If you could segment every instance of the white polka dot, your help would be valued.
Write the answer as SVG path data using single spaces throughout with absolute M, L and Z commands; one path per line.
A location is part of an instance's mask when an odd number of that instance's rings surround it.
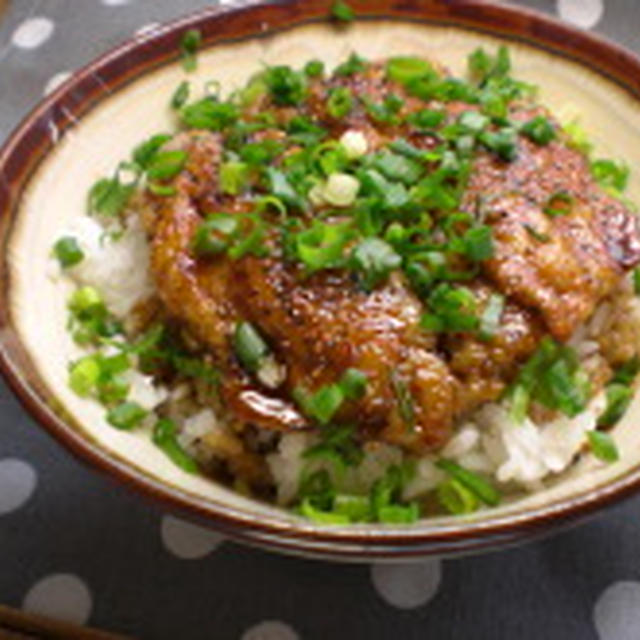
M 40 16 L 36 16 L 23 21 L 14 31 L 11 39 L 14 46 L 25 49 L 34 49 L 40 46 L 50 38 L 54 31 L 55 27 L 53 21 L 48 18 Z
M 152 23 L 146 24 L 142 26 L 134 32 L 134 35 L 138 37 L 144 37 L 150 35 L 156 31 L 161 25 L 157 21 Z
M 276 621 L 265 621 L 246 630 L 241 637 L 241 640 L 298 640 L 299 636 L 290 626 L 282 622 Z
M 45 85 L 43 92 L 43 95 L 48 95 L 54 91 L 66 81 L 72 74 L 70 71 L 62 71 L 57 73 L 50 78 Z
M 37 476 L 35 470 L 28 464 L 20 460 L 12 458 L 7 458 L 0 461 L 0 515 L 9 513 L 16 510 L 26 503 L 33 493 L 37 483 Z
M 600 20 L 604 12 L 604 4 L 603 0 L 557 0 L 557 11 L 561 18 L 578 26 L 587 29 L 594 27 Z
M 194 559 L 203 557 L 209 554 L 223 542 L 224 538 L 219 534 L 206 528 L 193 524 L 171 516 L 164 516 L 161 525 L 161 534 L 162 540 L 167 550 L 182 559 Z
M 599 598 L 594 609 L 594 621 L 600 640 L 638 640 L 638 631 L 640 627 L 640 582 L 629 582 L 617 582 L 605 590 Z
M 87 585 L 77 576 L 70 574 L 55 574 L 43 578 L 30 589 L 25 597 L 23 604 L 23 610 L 59 620 L 79 624 L 86 623 L 91 613 L 92 607 L 92 597 Z
M 374 586 L 379 595 L 389 604 L 400 609 L 409 609 L 421 606 L 428 602 L 436 595 L 441 579 L 441 561 L 436 558 L 409 564 L 374 564 L 371 568 L 371 578 Z

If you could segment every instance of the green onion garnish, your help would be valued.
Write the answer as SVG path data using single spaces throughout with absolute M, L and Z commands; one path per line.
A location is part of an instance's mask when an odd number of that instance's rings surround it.
M 351 111 L 353 104 L 353 98 L 351 90 L 346 87 L 337 87 L 330 90 L 327 105 L 327 112 L 332 118 L 339 119 L 346 117 Z
M 196 129 L 207 129 L 213 131 L 222 131 L 235 123 L 238 118 L 238 110 L 236 106 L 229 102 L 222 102 L 210 97 L 208 97 L 182 107 L 180 111 L 180 117 L 184 125 L 189 128 Z
M 76 394 L 82 397 L 88 397 L 94 389 L 100 376 L 101 370 L 97 358 L 93 356 L 87 356 L 70 365 L 69 378 L 69 386 Z
M 344 395 L 346 399 L 356 400 L 360 399 L 366 393 L 367 377 L 362 371 L 354 368 L 349 368 L 343 374 L 339 383 Z
M 280 106 L 296 106 L 302 103 L 306 96 L 306 82 L 304 74 L 295 71 L 288 66 L 282 65 L 268 68 L 264 74 L 264 80 L 274 102 L 276 104 Z
M 269 350 L 268 346 L 253 325 L 247 322 L 239 322 L 236 326 L 233 338 L 233 345 L 235 353 L 243 367 L 249 371 L 254 372 L 258 370 L 265 357 L 269 354 Z
M 615 443 L 610 434 L 600 431 L 588 431 L 588 436 L 590 447 L 594 455 L 599 459 L 606 462 L 611 463 L 615 462 L 619 460 L 619 452 Z
M 608 427 L 612 426 L 620 420 L 629 406 L 633 398 L 633 390 L 628 386 L 622 384 L 615 383 L 607 385 L 606 390 L 607 405 L 604 412 L 598 419 L 598 427 Z
M 147 176 L 149 180 L 167 180 L 176 176 L 185 166 L 188 156 L 187 151 L 177 150 L 172 151 L 161 151 L 155 154 L 148 164 L 147 171 Z
M 231 244 L 232 239 L 238 227 L 238 217 L 228 214 L 220 213 L 210 215 L 198 226 L 192 240 L 192 248 L 198 257 L 207 258 L 219 255 L 227 250 Z
M 464 484 L 454 478 L 450 478 L 437 487 L 437 496 L 440 503 L 448 512 L 457 515 L 462 515 L 471 513 L 476 511 L 479 506 L 479 500 L 477 494 L 473 491 L 469 490 Z
M 183 81 L 178 86 L 173 94 L 171 99 L 170 104 L 173 109 L 179 109 L 184 106 L 187 101 L 189 97 L 190 89 L 190 85 L 188 81 Z
M 481 501 L 490 506 L 497 506 L 501 500 L 501 495 L 486 479 L 450 460 L 442 459 L 436 463 L 436 466 L 447 473 L 452 478 L 457 481 L 467 489 L 477 496 Z
M 197 67 L 197 61 L 196 54 L 202 42 L 202 37 L 200 31 L 192 29 L 185 32 L 182 36 L 180 43 L 180 51 L 182 60 L 182 64 L 185 71 L 190 72 L 194 71 Z
M 547 243 L 551 241 L 551 237 L 547 234 L 539 231 L 529 223 L 524 223 L 523 227 L 528 234 L 536 240 L 541 243 Z
M 152 441 L 178 466 L 188 473 L 196 473 L 199 469 L 197 464 L 193 458 L 182 448 L 177 439 L 177 428 L 176 423 L 169 419 L 161 418 L 156 423 L 153 429 Z
M 479 334 L 482 339 L 487 340 L 491 339 L 498 333 L 500 326 L 500 321 L 505 305 L 505 297 L 499 294 L 491 294 L 483 312 L 480 318 L 480 323 Z
M 388 78 L 395 82 L 406 85 L 412 81 L 433 73 L 433 67 L 429 62 L 421 58 L 406 56 L 390 58 L 386 65 L 386 71 Z
M 337 0 L 337 1 L 333 3 L 331 10 L 331 18 L 339 22 L 343 23 L 347 23 L 352 22 L 355 17 L 355 14 L 353 10 L 348 4 L 341 0 Z
M 640 295 L 640 267 L 636 267 L 633 271 L 632 280 L 633 278 L 633 286 L 635 295 Z
M 555 129 L 549 120 L 543 116 L 539 115 L 528 121 L 520 128 L 521 133 L 534 142 L 539 145 L 548 145 L 556 136 Z
M 312 60 L 305 64 L 304 70 L 305 74 L 309 77 L 313 78 L 321 76 L 324 74 L 324 63 L 319 60 Z
M 63 268 L 67 268 L 75 265 L 82 261 L 84 257 L 84 254 L 77 241 L 73 236 L 66 236 L 61 238 L 54 244 L 53 251 L 55 256 Z
M 220 187 L 223 193 L 235 196 L 241 193 L 248 186 L 249 178 L 249 167 L 246 163 L 240 162 L 227 162 L 220 165 L 219 176 Z
M 362 275 L 362 284 L 366 290 L 371 291 L 376 285 L 385 280 L 392 271 L 400 267 L 402 259 L 387 242 L 376 237 L 371 237 L 363 240 L 355 246 L 351 254 L 350 261 L 350 266 Z
M 629 167 L 625 163 L 607 159 L 599 159 L 591 162 L 591 172 L 596 181 L 602 186 L 606 188 L 610 188 L 617 192 L 623 192 L 626 188 L 628 181 L 630 172 Z
M 108 423 L 117 428 L 123 430 L 130 430 L 136 427 L 149 413 L 135 402 L 130 401 L 126 401 L 108 411 L 106 418 Z

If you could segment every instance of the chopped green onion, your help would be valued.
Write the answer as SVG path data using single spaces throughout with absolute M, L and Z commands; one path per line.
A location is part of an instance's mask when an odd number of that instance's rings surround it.
M 376 237 L 371 237 L 363 240 L 353 248 L 350 259 L 350 265 L 362 275 L 362 283 L 365 289 L 371 291 L 376 285 L 385 280 L 392 271 L 400 267 L 402 259 L 387 242 Z
M 372 119 L 379 123 L 395 125 L 399 123 L 400 119 L 398 113 L 404 104 L 403 100 L 394 94 L 387 94 L 381 103 L 377 103 L 364 96 L 361 98 L 365 105 L 367 112 Z
M 547 234 L 539 231 L 532 226 L 532 225 L 528 223 L 524 223 L 523 226 L 526 232 L 532 237 L 539 242 L 543 243 L 547 243 L 551 241 L 551 237 Z
M 345 396 L 340 384 L 331 384 L 320 387 L 315 393 L 310 394 L 300 387 L 293 390 L 293 397 L 307 415 L 315 419 L 321 424 L 328 424 L 343 403 Z
M 359 370 L 354 368 L 349 368 L 343 374 L 339 383 L 340 386 L 345 398 L 352 400 L 357 400 L 364 396 L 366 392 L 367 382 L 367 378 L 366 374 Z
M 463 287 L 454 287 L 445 283 L 441 283 L 430 294 L 428 300 L 428 306 L 431 312 L 423 315 L 420 324 L 426 330 L 438 332 L 457 332 L 472 331 L 477 328 L 479 320 L 474 314 L 476 305 L 474 297 L 470 290 Z
M 329 512 L 318 509 L 313 505 L 309 499 L 305 499 L 301 501 L 300 509 L 300 513 L 311 520 L 320 524 L 337 525 L 343 525 L 350 524 L 351 520 L 349 516 L 343 513 Z
M 437 487 L 437 496 L 440 503 L 448 512 L 458 516 L 475 512 L 479 506 L 479 500 L 477 494 L 469 489 L 462 483 L 454 478 L 450 478 Z
M 202 42 L 201 32 L 195 29 L 190 29 L 183 34 L 180 43 L 180 49 L 183 67 L 185 71 L 190 72 L 194 71 L 197 67 L 197 61 L 196 54 Z
M 336 494 L 333 505 L 333 513 L 347 517 L 350 523 L 357 522 L 365 522 L 371 520 L 370 503 L 368 498 L 364 496 L 352 495 Z
M 370 494 L 371 511 L 376 521 L 387 523 L 413 523 L 419 518 L 419 509 L 416 503 L 402 504 L 401 499 L 402 490 L 413 474 L 412 469 L 406 465 L 391 465 L 382 477 L 377 480 L 372 487 Z
M 402 56 L 389 59 L 386 65 L 386 71 L 388 78 L 395 82 L 405 85 L 416 79 L 421 78 L 426 75 L 433 73 L 433 67 L 429 62 L 421 58 L 406 56 Z
M 492 257 L 494 252 L 492 232 L 491 226 L 483 225 L 478 225 L 467 230 L 462 238 L 462 243 L 463 253 L 471 260 L 475 262 L 483 261 Z
M 183 81 L 178 86 L 173 94 L 171 99 L 170 104 L 173 109 L 178 109 L 182 108 L 187 101 L 189 97 L 190 89 L 190 85 L 188 81 Z
M 240 162 L 226 162 L 221 165 L 219 171 L 219 177 L 220 187 L 223 193 L 236 196 L 242 192 L 247 187 L 249 179 L 249 167 L 246 163 Z
M 633 398 L 633 390 L 628 386 L 622 384 L 615 383 L 607 385 L 606 390 L 607 405 L 604 412 L 598 419 L 598 427 L 610 427 L 617 423 L 623 416 L 630 404 Z
M 565 191 L 558 191 L 549 197 L 543 209 L 544 213 L 550 217 L 558 217 L 569 214 L 571 209 L 569 206 L 573 204 L 574 200 L 573 196 L 569 193 Z
M 334 71 L 334 76 L 350 76 L 365 69 L 366 65 L 366 61 L 354 52 L 350 56 L 347 61 L 339 65 Z
M 600 431 L 594 430 L 588 432 L 588 436 L 590 447 L 594 455 L 599 459 L 605 462 L 612 463 L 619 460 L 619 452 L 615 442 L 610 434 Z
M 496 132 L 488 131 L 481 132 L 479 139 L 482 144 L 497 155 L 504 161 L 514 161 L 518 153 L 516 132 L 512 129 L 506 128 Z
M 353 236 L 353 231 L 349 222 L 334 224 L 328 224 L 316 219 L 310 228 L 297 234 L 295 238 L 295 250 L 297 258 L 302 262 L 309 273 L 323 269 L 337 267 L 343 264 L 345 247 Z
M 221 131 L 235 123 L 238 118 L 238 110 L 236 106 L 229 102 L 221 102 L 211 97 L 207 97 L 185 106 L 180 111 L 180 117 L 185 126 L 192 129 L 207 129 L 213 131 Z
M 406 505 L 397 504 L 381 506 L 378 510 L 377 517 L 379 522 L 387 524 L 410 524 L 414 523 L 419 519 L 420 513 L 418 505 L 414 502 Z
M 371 157 L 371 163 L 374 168 L 381 172 L 384 176 L 390 180 L 403 182 L 406 186 L 411 186 L 417 182 L 423 174 L 424 170 L 423 166 L 419 163 L 404 156 L 387 150 L 385 150 Z
M 311 60 L 305 65 L 304 70 L 305 74 L 309 77 L 318 77 L 324 75 L 324 63 L 319 60 Z
M 147 185 L 148 190 L 153 194 L 160 197 L 169 197 L 177 194 L 177 190 L 175 186 L 166 184 L 162 184 L 153 182 L 149 182 Z
M 640 267 L 636 267 L 633 271 L 632 277 L 633 281 L 633 286 L 635 295 L 640 295 Z
M 264 359 L 269 353 L 269 349 L 267 345 L 253 325 L 247 322 L 240 322 L 236 326 L 233 338 L 234 351 L 240 362 L 244 368 L 251 372 L 257 371 Z
M 445 459 L 440 459 L 436 464 L 437 467 L 444 471 L 452 478 L 457 481 L 476 496 L 484 503 L 490 506 L 497 506 L 501 500 L 501 495 L 489 482 L 482 477 L 452 461 Z
M 355 17 L 355 14 L 353 10 L 348 4 L 341 0 L 338 0 L 333 3 L 331 10 L 331 17 L 335 20 L 342 23 L 348 23 L 353 21 Z
M 615 371 L 614 375 L 610 383 L 614 383 L 626 385 L 629 385 L 633 383 L 637 375 L 640 371 L 640 357 L 634 356 Z
M 358 466 L 362 461 L 364 454 L 360 446 L 356 441 L 354 437 L 355 429 L 351 426 L 330 426 L 324 426 L 320 433 L 321 441 L 304 451 L 303 456 L 306 460 L 321 459 L 325 459 L 337 465 L 338 469 L 342 471 L 350 466 Z
M 519 421 L 525 418 L 530 400 L 535 400 L 548 408 L 561 411 L 567 415 L 574 416 L 584 409 L 588 398 L 589 388 L 588 378 L 580 367 L 576 353 L 569 347 L 558 343 L 546 336 L 540 343 L 536 351 L 520 370 L 508 393 L 512 400 L 512 416 Z
M 147 168 L 147 175 L 150 180 L 167 180 L 176 176 L 185 166 L 188 156 L 187 151 L 177 150 L 172 151 L 161 151 L 156 153 L 150 161 Z
M 479 133 L 485 129 L 491 120 L 485 115 L 478 111 L 465 111 L 459 116 L 458 121 L 459 125 L 465 129 L 475 134 Z
M 192 248 L 198 257 L 212 257 L 224 252 L 229 248 L 232 238 L 238 227 L 238 217 L 228 214 L 221 213 L 210 215 L 198 226 L 192 240 Z
M 98 360 L 95 356 L 85 356 L 71 365 L 69 375 L 69 386 L 76 394 L 82 397 L 88 397 L 94 389 L 100 376 L 101 370 Z
M 353 96 L 351 90 L 347 87 L 337 87 L 330 90 L 327 105 L 327 112 L 332 118 L 341 119 L 347 116 L 351 111 L 353 104 Z
M 424 109 L 412 113 L 407 117 L 407 121 L 414 127 L 425 130 L 431 130 L 439 126 L 446 118 L 446 111 L 428 109 Z
M 156 423 L 153 429 L 152 441 L 179 467 L 189 473 L 197 473 L 199 469 L 197 464 L 193 458 L 182 448 L 177 439 L 177 426 L 171 419 L 161 418 Z
M 548 145 L 556 136 L 555 129 L 551 123 L 546 117 L 539 115 L 528 121 L 520 128 L 521 133 L 538 145 Z
M 281 106 L 297 106 L 306 98 L 306 85 L 305 76 L 301 73 L 295 71 L 288 66 L 282 65 L 278 66 L 269 67 L 264 74 L 264 80 L 275 104 Z
M 414 399 L 405 381 L 393 370 L 390 378 L 396 401 L 399 415 L 408 430 L 414 429 L 416 418 L 415 414 Z
M 88 210 L 90 214 L 95 214 L 102 215 L 106 217 L 114 217 L 118 215 L 123 211 L 135 189 L 135 184 L 126 184 L 122 183 L 117 175 L 112 178 L 104 178 L 96 182 L 91 188 L 88 195 Z
M 81 315 L 91 312 L 97 309 L 102 309 L 104 305 L 102 298 L 99 293 L 94 287 L 88 286 L 84 286 L 75 290 L 69 299 L 68 306 L 70 310 L 76 314 Z
M 480 319 L 480 324 L 479 333 L 481 338 L 487 340 L 491 339 L 498 333 L 500 326 L 500 321 L 505 305 L 505 297 L 499 294 L 491 294 Z
M 588 140 L 588 135 L 584 128 L 580 125 L 579 121 L 576 119 L 571 122 L 564 125 L 563 130 L 567 137 L 568 146 L 586 155 L 589 155 L 593 147 L 592 143 Z
M 171 135 L 167 134 L 156 134 L 135 148 L 132 155 L 134 161 L 142 170 L 146 170 L 154 156 L 155 156 L 161 147 L 171 139 Z
M 270 166 L 265 170 L 270 183 L 270 188 L 271 194 L 284 202 L 287 206 L 298 209 L 304 208 L 304 204 L 300 196 L 291 185 L 285 173 L 274 167 Z
M 135 402 L 130 401 L 126 401 L 108 411 L 106 418 L 108 423 L 117 428 L 123 430 L 130 430 L 136 427 L 149 413 Z
M 612 189 L 617 192 L 623 192 L 626 188 L 628 181 L 630 172 L 629 167 L 625 163 L 607 159 L 599 159 L 591 162 L 591 171 L 594 178 L 601 186 Z
M 53 251 L 55 256 L 63 268 L 67 268 L 75 265 L 82 261 L 84 257 L 84 254 L 75 237 L 69 236 L 63 236 L 54 244 Z

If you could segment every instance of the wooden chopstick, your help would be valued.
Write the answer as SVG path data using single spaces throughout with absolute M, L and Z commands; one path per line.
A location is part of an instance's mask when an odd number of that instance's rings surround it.
M 133 640 L 133 638 L 94 629 L 87 628 L 63 622 L 53 620 L 39 615 L 28 613 L 5 606 L 0 604 L 0 640 Z

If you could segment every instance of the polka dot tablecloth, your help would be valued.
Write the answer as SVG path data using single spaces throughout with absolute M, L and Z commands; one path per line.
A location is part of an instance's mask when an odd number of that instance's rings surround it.
M 165 513 L 78 464 L 27 417 L 5 386 L 0 382 L 0 603 L 61 619 L 146 639 L 217 639 L 266 640 L 392 638 L 405 639 L 640 640 L 640 497 L 612 510 L 583 526 L 541 543 L 467 559 L 352 567 L 283 557 L 237 546 L 209 531 Z M 190 0 L 9 0 L 0 19 L 0 138 L 4 138 L 28 109 L 66 78 L 71 70 L 133 33 L 154 28 L 153 24 L 205 4 Z M 635 0 L 527 0 L 524 4 L 555 14 L 585 29 L 594 29 L 640 52 L 640 4 Z

